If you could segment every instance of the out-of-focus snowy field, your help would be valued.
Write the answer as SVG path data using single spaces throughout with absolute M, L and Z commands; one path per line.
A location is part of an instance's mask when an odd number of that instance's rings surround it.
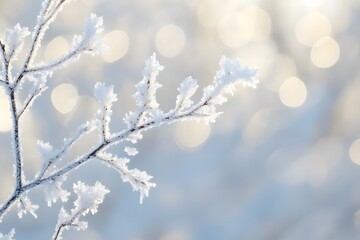
M 131 96 L 135 89 L 134 85 L 141 79 L 145 59 L 155 52 L 165 69 L 158 77 L 163 86 L 159 91 L 159 101 L 166 110 L 174 105 L 178 83 L 191 74 L 203 87 L 210 83 L 218 67 L 218 61 L 222 55 L 240 58 L 245 64 L 260 69 L 260 86 L 255 90 L 239 86 L 235 95 L 222 108 L 223 114 L 216 123 L 209 126 L 193 122 L 182 123 L 148 131 L 138 146 L 139 154 L 132 159 L 131 166 L 148 172 L 157 184 L 143 204 L 139 204 L 139 193 L 132 192 L 129 184 L 124 184 L 117 173 L 101 164 L 91 163 L 70 175 L 66 185 L 70 190 L 73 183 L 80 179 L 89 185 L 99 180 L 111 190 L 96 216 L 88 216 L 89 230 L 79 232 L 71 231 L 65 232 L 64 239 L 111 240 L 313 240 L 350 240 L 360 239 L 360 131 L 360 1 L 356 0 L 257 0 L 138 0 L 132 1 L 78 0 L 66 6 L 48 32 L 39 56 L 47 60 L 54 59 L 68 48 L 73 35 L 81 32 L 84 20 L 92 12 L 104 16 L 105 39 L 112 48 L 111 52 L 97 57 L 84 56 L 77 63 L 57 72 L 49 83 L 49 88 L 27 113 L 22 122 L 23 152 L 26 157 L 26 176 L 34 176 L 40 164 L 39 156 L 34 147 L 38 138 L 60 147 L 63 138 L 70 136 L 79 124 L 91 118 L 96 110 L 96 103 L 92 93 L 95 82 L 102 81 L 114 85 L 119 98 L 114 109 L 112 128 L 120 130 L 123 126 L 122 117 L 136 105 Z M 29 214 L 20 221 L 13 211 L 6 215 L 0 226 L 0 231 L 7 233 L 12 226 L 16 228 L 16 239 L 49 239 L 54 229 L 61 203 L 48 209 L 41 189 L 32 191 L 33 202 L 42 206 L 35 221 Z M 0 5 L 0 39 L 7 28 L 19 23 L 33 29 L 41 1 L 1 0 Z M 8 120 L 3 97 L 0 97 L 0 200 L 5 199 L 12 189 L 12 168 Z M 73 158 L 81 153 L 87 141 L 72 153 Z M 72 206 L 70 200 L 65 206 L 69 210 Z

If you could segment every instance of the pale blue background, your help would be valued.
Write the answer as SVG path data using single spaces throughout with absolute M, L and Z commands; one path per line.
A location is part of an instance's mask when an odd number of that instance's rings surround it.
M 31 153 L 37 138 L 52 142 L 54 146 L 59 146 L 63 138 L 69 136 L 76 126 L 91 117 L 93 113 L 84 102 L 72 112 L 64 115 L 58 113 L 51 103 L 50 96 L 52 89 L 65 81 L 76 86 L 80 95 L 91 95 L 94 82 L 101 81 L 113 84 L 120 97 L 115 107 L 112 127 L 120 129 L 122 116 L 135 105 L 131 96 L 136 82 L 141 79 L 144 60 L 157 50 L 154 39 L 158 30 L 166 24 L 176 24 L 184 30 L 187 41 L 182 51 L 171 59 L 158 54 L 159 60 L 166 68 L 158 79 L 164 85 L 159 94 L 159 101 L 167 110 L 175 100 L 176 89 L 180 81 L 188 75 L 194 76 L 204 86 L 212 81 L 220 56 L 239 57 L 245 62 L 261 67 L 260 84 L 257 90 L 238 88 L 236 95 L 221 109 L 224 113 L 212 127 L 211 135 L 204 144 L 191 151 L 181 149 L 174 139 L 175 126 L 167 126 L 147 132 L 138 146 L 140 154 L 132 159 L 131 166 L 149 172 L 157 184 L 143 204 L 139 206 L 138 193 L 132 192 L 129 185 L 123 183 L 116 172 L 100 164 L 91 162 L 69 176 L 67 188 L 80 179 L 92 185 L 97 179 L 111 189 L 97 215 L 85 217 L 89 222 L 89 229 L 81 232 L 67 231 L 63 239 L 114 240 L 237 240 L 241 239 L 260 240 L 339 240 L 360 238 L 360 219 L 355 213 L 360 209 L 360 167 L 351 161 L 348 152 L 353 141 L 360 137 L 360 98 L 348 98 L 350 92 L 360 91 L 359 44 L 360 5 L 357 0 L 291 1 L 284 0 L 268 1 L 223 0 L 224 4 L 233 5 L 240 10 L 249 5 L 257 5 L 266 11 L 271 20 L 272 29 L 269 37 L 261 41 L 252 41 L 238 48 L 226 47 L 219 38 L 216 27 L 207 28 L 198 22 L 198 9 L 203 1 L 186 0 L 82 1 L 78 0 L 66 7 L 45 38 L 45 44 L 58 35 L 63 35 L 70 40 L 72 35 L 81 32 L 83 20 L 92 12 L 104 16 L 106 32 L 120 28 L 128 34 L 130 42 L 127 54 L 117 62 L 110 64 L 103 61 L 101 57 L 84 57 L 78 62 L 55 74 L 49 84 L 49 89 L 34 106 L 31 113 L 33 126 L 22 132 L 27 151 L 25 166 L 29 177 L 34 174 L 39 164 L 36 153 Z M 330 17 L 333 25 L 332 36 L 340 45 L 340 58 L 332 68 L 322 69 L 313 65 L 310 58 L 311 49 L 298 42 L 295 36 L 296 23 L 302 15 L 317 9 Z M 29 215 L 19 221 L 14 212 L 8 213 L 0 227 L 0 231 L 6 232 L 12 227 L 16 228 L 16 239 L 50 239 L 56 222 L 56 217 L 61 204 L 57 203 L 51 209 L 45 206 L 42 189 L 32 191 L 33 201 L 42 206 L 38 213 L 39 217 L 36 221 Z M 307 100 L 300 108 L 290 108 L 283 105 L 277 92 L 270 92 L 264 84 L 275 80 L 274 61 L 279 53 L 288 55 L 296 64 L 298 76 L 307 86 Z M 40 1 L 2 0 L 0 4 L 0 32 L 17 23 L 33 28 Z M 0 133 L 0 175 L 2 199 L 11 185 L 11 156 L 8 133 Z M 254 114 L 265 109 L 257 115 L 257 134 L 249 138 L 246 132 Z M 340 21 L 344 21 L 342 30 L 335 27 Z M 344 115 L 345 107 L 350 113 L 349 118 Z M 288 66 L 276 66 L 280 71 Z M 70 209 L 71 202 L 65 206 Z M 319 170 L 319 164 L 325 166 Z

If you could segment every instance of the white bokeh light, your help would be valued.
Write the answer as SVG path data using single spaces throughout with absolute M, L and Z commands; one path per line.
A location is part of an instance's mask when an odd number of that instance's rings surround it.
M 198 12 L 197 12 L 199 23 L 208 28 L 212 28 L 217 26 L 218 22 L 221 18 L 224 11 L 225 6 L 226 5 L 221 2 L 214 0 L 206 0 L 202 1 L 198 8 Z
M 306 14 L 299 20 L 296 26 L 296 34 L 297 40 L 301 43 L 306 46 L 312 47 L 316 42 L 323 37 L 330 36 L 331 34 L 332 26 L 329 18 L 322 13 L 318 11 L 314 11 Z
M 175 140 L 179 147 L 185 150 L 190 150 L 195 148 L 199 146 L 206 141 L 210 134 L 211 130 L 210 124 L 206 124 L 193 121 L 188 121 L 186 122 L 179 122 L 176 127 L 175 132 Z
M 69 51 L 70 47 L 69 43 L 68 42 L 64 37 L 60 36 L 58 36 L 51 40 L 47 45 L 45 49 L 44 56 L 44 57 L 46 61 L 50 61 L 54 60 L 59 57 L 65 54 Z
M 281 101 L 285 106 L 292 107 L 298 107 L 302 105 L 305 101 L 307 96 L 307 89 L 303 81 L 298 78 L 294 77 L 290 77 L 292 78 L 287 79 L 281 86 L 279 90 L 279 96 Z
M 235 12 L 231 12 L 223 17 L 219 23 L 218 28 L 218 34 L 220 39 L 226 46 L 234 48 L 238 48 L 252 41 L 261 41 L 265 40 L 269 37 L 271 30 L 271 20 L 269 16 L 266 11 L 258 7 L 254 6 L 250 6 L 240 11 Z
M 155 39 L 156 47 L 160 54 L 166 57 L 174 57 L 180 53 L 184 46 L 186 42 L 186 36 L 184 30 L 179 27 L 175 25 L 171 24 L 170 24 L 161 28 L 157 33 Z
M 359 165 L 360 165 L 360 138 L 356 140 L 351 144 L 351 146 L 349 150 L 349 155 L 351 160 L 355 163 Z
M 63 114 L 64 114 L 68 113 L 72 111 L 76 105 L 78 98 L 78 94 L 77 90 L 75 86 L 67 83 L 68 84 L 62 84 L 58 86 L 52 91 L 51 96 L 52 103 L 57 110 L 58 111 Z
M 0 132 L 6 132 L 10 131 L 11 127 L 11 115 L 9 109 L 9 103 L 4 90 L 0 88 Z
M 311 50 L 311 60 L 314 65 L 320 68 L 328 68 L 333 66 L 338 60 L 340 56 L 340 48 L 338 44 L 333 38 L 329 37 L 324 37 L 315 43 Z
M 114 30 L 116 31 L 112 31 L 105 35 L 103 39 L 106 44 L 111 48 L 103 53 L 102 52 L 102 57 L 106 62 L 111 63 L 112 63 L 122 58 L 127 53 L 129 46 L 129 38 L 127 34 L 123 31 L 119 30 Z

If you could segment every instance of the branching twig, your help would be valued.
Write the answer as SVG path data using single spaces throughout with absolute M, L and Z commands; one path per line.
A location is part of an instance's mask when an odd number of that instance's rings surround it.
M 48 26 L 54 19 L 57 13 L 60 11 L 62 6 L 65 1 L 64 0 L 60 0 L 60 2 L 55 6 L 57 7 L 53 7 L 53 11 L 49 13 L 50 8 L 54 5 L 54 0 L 45 0 L 42 4 L 42 8 L 38 17 L 38 22 L 33 32 L 31 46 L 24 63 L 20 71 L 18 76 L 15 81 L 14 85 L 17 86 L 27 72 L 28 68 L 28 67 L 31 62 L 35 57 L 37 53 L 37 51 L 41 43 L 43 37 L 45 33 L 48 28 Z
M 59 58 L 53 62 L 48 64 L 44 64 L 42 65 L 36 66 L 29 68 L 24 71 L 24 74 L 36 72 L 51 71 L 55 70 L 55 69 L 60 67 L 65 64 L 72 59 L 81 54 L 84 50 L 82 49 L 77 49 L 73 51 L 72 51 L 65 55 Z
M 36 178 L 36 180 L 38 180 L 42 179 L 45 174 L 48 170 L 50 166 L 64 157 L 64 156 L 79 139 L 84 135 L 88 133 L 94 129 L 94 128 L 91 127 L 90 123 L 87 123 L 80 126 L 77 131 L 71 138 L 67 139 L 66 138 L 63 145 L 52 157 L 51 155 L 49 159 L 46 159 L 46 162 L 39 173 Z M 55 177 L 51 178 L 49 179 L 55 179 Z
M 78 183 L 73 185 L 74 191 L 78 197 L 74 203 L 74 207 L 69 214 L 64 208 L 61 208 L 57 225 L 52 239 L 55 240 L 61 240 L 63 231 L 64 230 L 72 227 L 78 230 L 83 230 L 87 228 L 87 222 L 81 221 L 79 220 L 81 216 L 84 216 L 90 212 L 94 214 L 97 212 L 99 204 L 102 203 L 106 194 L 110 191 L 104 187 L 100 182 L 96 182 L 94 186 L 89 186 L 79 181 Z
M 213 122 L 219 115 L 215 108 L 227 101 L 223 93 L 233 93 L 235 84 L 239 82 L 245 86 L 256 87 L 257 81 L 257 71 L 242 66 L 238 60 L 231 60 L 224 57 L 220 60 L 220 70 L 216 73 L 213 83 L 205 88 L 202 97 L 195 105 L 191 99 L 198 87 L 197 81 L 190 77 L 186 78 L 180 85 L 175 107 L 166 114 L 161 110 L 156 99 L 156 93 L 161 84 L 157 82 L 157 76 L 164 67 L 160 65 L 154 54 L 147 60 L 142 80 L 136 85 L 137 91 L 133 96 L 136 101 L 136 109 L 132 112 L 127 113 L 124 120 L 127 126 L 124 130 L 115 133 L 111 132 L 110 125 L 113 103 L 118 100 L 112 86 L 107 87 L 102 82 L 95 85 L 94 94 L 100 105 L 94 120 L 80 126 L 75 134 L 70 139 L 65 139 L 63 144 L 57 151 L 48 143 L 38 141 L 37 146 L 42 158 L 42 165 L 37 175 L 26 183 L 22 167 L 24 162 L 21 150 L 20 120 L 24 113 L 41 93 L 46 90 L 47 79 L 51 76 L 54 70 L 64 67 L 68 62 L 78 59 L 82 53 L 96 54 L 105 48 L 97 36 L 102 30 L 102 18 L 92 14 L 85 22 L 84 31 L 81 36 L 75 36 L 70 51 L 54 61 L 49 63 L 32 64 L 49 24 L 53 21 L 65 2 L 71 0 L 44 0 L 42 6 L 37 23 L 33 31 L 29 49 L 21 66 L 17 73 L 17 77 L 13 78 L 10 72 L 17 54 L 21 51 L 25 38 L 29 33 L 26 28 L 22 28 L 19 24 L 5 34 L 5 43 L 0 41 L 0 59 L 3 73 L 0 77 L 0 84 L 4 86 L 9 99 L 12 124 L 11 133 L 15 167 L 15 186 L 11 195 L 0 207 L 0 221 L 7 211 L 18 201 L 18 213 L 19 217 L 26 213 L 30 213 L 36 217 L 37 205 L 32 204 L 27 193 L 40 185 L 45 187 L 49 206 L 58 200 L 67 201 L 69 193 L 60 186 L 66 179 L 69 173 L 91 160 L 97 160 L 114 168 L 119 172 L 124 182 L 129 182 L 133 189 L 140 192 L 140 203 L 148 196 L 150 188 L 155 187 L 155 183 L 150 182 L 151 176 L 145 172 L 137 169 L 128 169 L 127 164 L 130 160 L 126 158 L 120 158 L 109 153 L 110 147 L 122 142 L 135 143 L 142 138 L 142 133 L 152 128 L 157 127 L 165 123 L 169 124 L 179 121 L 192 119 L 205 121 L 206 123 Z M 80 222 L 79 217 L 90 212 L 95 213 L 98 206 L 109 191 L 98 182 L 92 187 L 79 182 L 74 187 L 74 191 L 78 196 L 74 207 L 69 214 L 62 207 L 53 239 L 60 239 L 63 230 L 72 227 L 83 229 L 86 222 Z M 94 130 L 98 130 L 100 138 L 95 145 L 80 156 L 58 169 L 57 165 L 80 138 Z M 19 98 L 19 93 L 22 89 L 24 77 L 32 84 L 32 88 L 27 90 L 28 97 L 23 102 Z M 130 156 L 137 154 L 137 149 L 126 146 L 124 151 Z M 9 236 L 13 235 L 12 231 Z

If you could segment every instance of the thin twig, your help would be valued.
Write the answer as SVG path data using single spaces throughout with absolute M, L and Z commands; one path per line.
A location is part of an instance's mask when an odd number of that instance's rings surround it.
M 15 99 L 15 91 L 12 90 L 10 93 L 10 108 L 11 116 L 13 120 L 12 138 L 13 144 L 13 149 L 15 157 L 15 170 L 16 186 L 16 190 L 20 189 L 22 186 L 22 161 L 20 148 L 19 127 L 19 120 L 17 116 L 17 107 Z
M 56 240 L 60 238 L 58 237 L 61 237 L 63 229 L 64 228 L 68 226 L 73 226 L 77 227 L 79 225 L 74 224 L 74 222 L 76 219 L 77 218 L 87 210 L 85 209 L 81 209 L 75 214 L 74 215 L 70 220 L 63 223 L 58 226 L 53 237 L 53 240 Z
M 47 24 L 49 23 L 52 18 L 56 15 L 61 6 L 65 1 L 60 1 L 59 3 L 49 15 L 48 12 L 52 4 L 52 0 L 48 0 L 44 6 L 42 10 L 41 21 L 36 27 L 33 33 L 33 40 L 31 44 L 30 50 L 23 65 L 19 74 L 14 83 L 15 87 L 19 85 L 18 84 L 27 72 L 28 67 L 32 60 L 36 55 L 38 47 L 41 43 L 42 37 L 45 33 Z
M 76 49 L 61 57 L 51 63 L 33 67 L 31 68 L 26 69 L 23 74 L 24 75 L 28 73 L 37 72 L 47 71 L 51 71 L 64 64 L 70 60 L 75 56 L 81 54 L 82 51 L 78 49 Z
M 89 131 L 92 130 L 87 126 L 83 126 L 85 125 L 81 126 L 80 126 L 77 133 L 71 138 L 65 142 L 62 148 L 58 151 L 56 155 L 55 155 L 49 159 L 47 164 L 38 175 L 36 179 L 37 180 L 39 180 L 44 176 L 51 165 L 56 162 L 63 157 L 70 148 L 85 134 Z
M 27 109 L 36 98 L 46 87 L 42 88 L 40 88 L 37 90 L 26 100 L 24 105 L 21 110 L 20 109 L 17 115 L 18 119 L 20 119 L 22 115 Z

